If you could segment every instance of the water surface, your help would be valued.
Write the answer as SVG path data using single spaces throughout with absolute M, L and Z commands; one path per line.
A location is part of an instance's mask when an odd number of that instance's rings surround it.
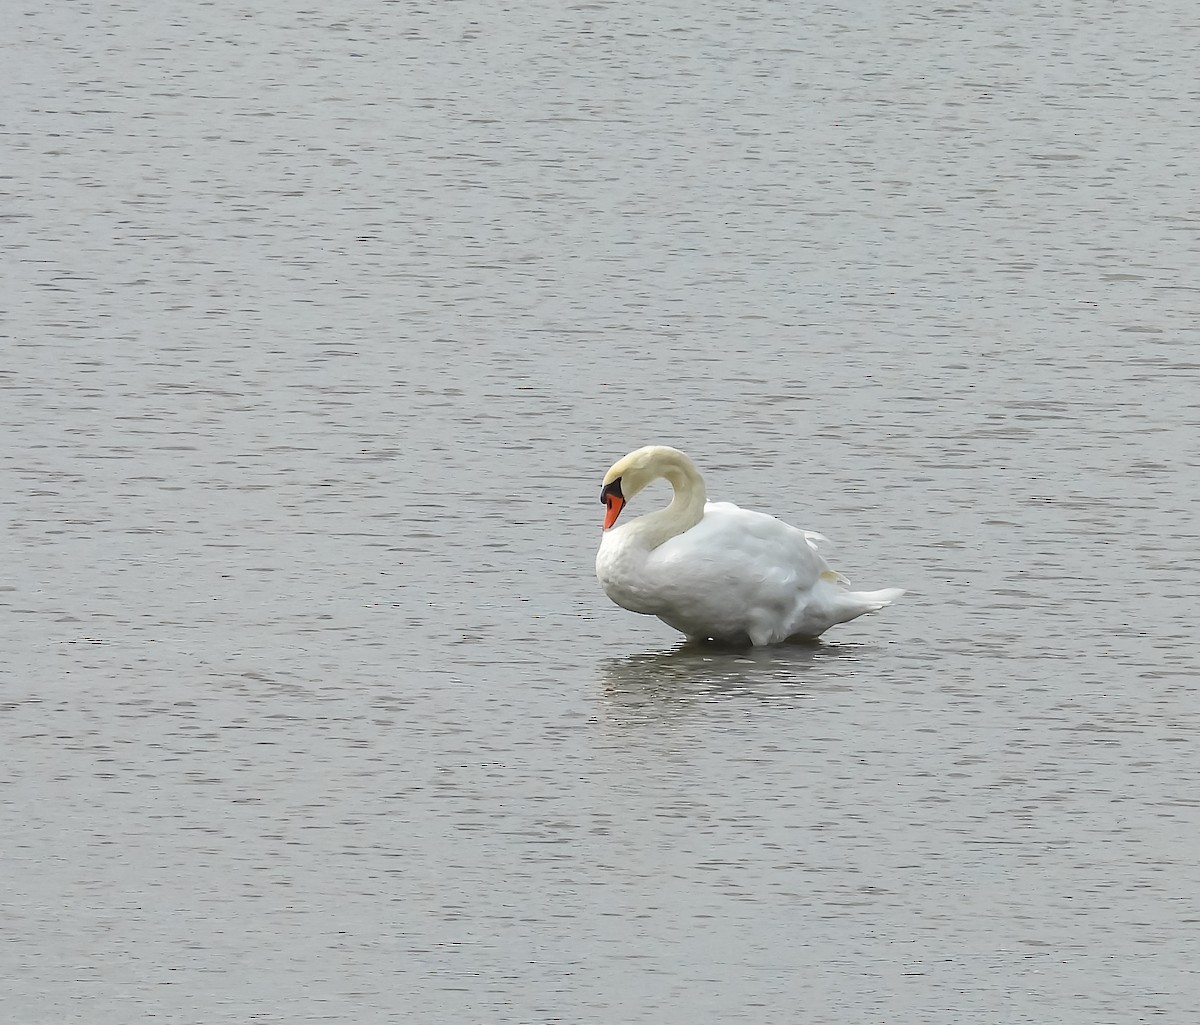
M 83 3 L 21 11 L 3 46 L 3 502 L 0 991 L 13 1022 L 543 1022 L 1078 1023 L 1186 1020 L 1200 1001 L 1195 601 L 1200 234 L 1195 13 L 1185 3 L 967 6 L 679 4 L 380 4 L 345 0 L 304 11 L 270 3 L 194 7 Z M 909 587 L 898 606 L 829 632 L 824 644 L 742 652 L 682 646 L 663 624 L 610 607 L 592 577 L 604 469 L 646 442 L 675 443 L 701 463 L 712 495 L 768 511 L 833 538 L 833 563 L 862 587 Z

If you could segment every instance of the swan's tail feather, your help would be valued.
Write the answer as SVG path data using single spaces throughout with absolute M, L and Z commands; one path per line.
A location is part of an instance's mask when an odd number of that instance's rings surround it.
M 846 622 L 865 614 L 878 611 L 889 605 L 906 592 L 902 588 L 885 588 L 873 591 L 842 591 L 834 600 L 834 607 L 837 617 L 836 622 Z
M 884 588 L 873 591 L 851 592 L 846 597 L 852 598 L 870 607 L 868 611 L 877 611 L 891 604 L 907 592 L 902 588 Z

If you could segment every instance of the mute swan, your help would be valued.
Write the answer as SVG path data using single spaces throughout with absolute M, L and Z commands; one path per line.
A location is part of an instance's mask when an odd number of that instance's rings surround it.
M 703 479 L 692 461 L 679 450 L 664 446 L 647 446 L 632 452 L 614 464 L 604 477 L 601 500 L 606 506 L 604 531 L 596 560 L 596 575 L 611 601 L 630 611 L 653 615 L 691 639 L 711 639 L 730 643 L 773 644 L 792 638 L 815 638 L 832 626 L 885 607 L 905 592 L 898 587 L 860 593 L 848 590 L 849 581 L 829 567 L 816 548 L 823 536 L 798 529 L 766 514 L 742 509 L 730 503 L 707 503 Z M 671 484 L 675 495 L 667 507 L 614 527 L 626 502 L 660 476 Z

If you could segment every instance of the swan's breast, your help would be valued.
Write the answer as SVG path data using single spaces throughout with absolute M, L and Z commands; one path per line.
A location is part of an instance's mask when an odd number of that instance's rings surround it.
M 605 531 L 596 559 L 596 575 L 606 593 L 614 603 L 630 611 L 645 614 L 655 614 L 659 603 L 646 571 L 647 551 L 639 545 L 624 526 Z

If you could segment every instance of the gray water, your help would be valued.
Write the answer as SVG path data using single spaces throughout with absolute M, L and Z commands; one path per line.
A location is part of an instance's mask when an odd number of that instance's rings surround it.
M 424 1023 L 1113 1023 L 1190 1020 L 1200 1002 L 1200 647 L 1196 639 L 1200 209 L 1200 27 L 1192 1 L 983 4 L 480 3 L 168 4 L 131 1 L 14 7 L 0 42 L 3 564 L 0 570 L 0 1000 L 11 1023 L 419 1022 Z M 830 632 L 822 645 L 735 652 L 683 647 L 665 625 L 610 606 L 592 577 L 603 471 L 631 447 L 674 443 L 698 460 L 714 497 L 764 509 L 834 539 L 833 563 L 862 587 L 907 586 L 901 604 Z

